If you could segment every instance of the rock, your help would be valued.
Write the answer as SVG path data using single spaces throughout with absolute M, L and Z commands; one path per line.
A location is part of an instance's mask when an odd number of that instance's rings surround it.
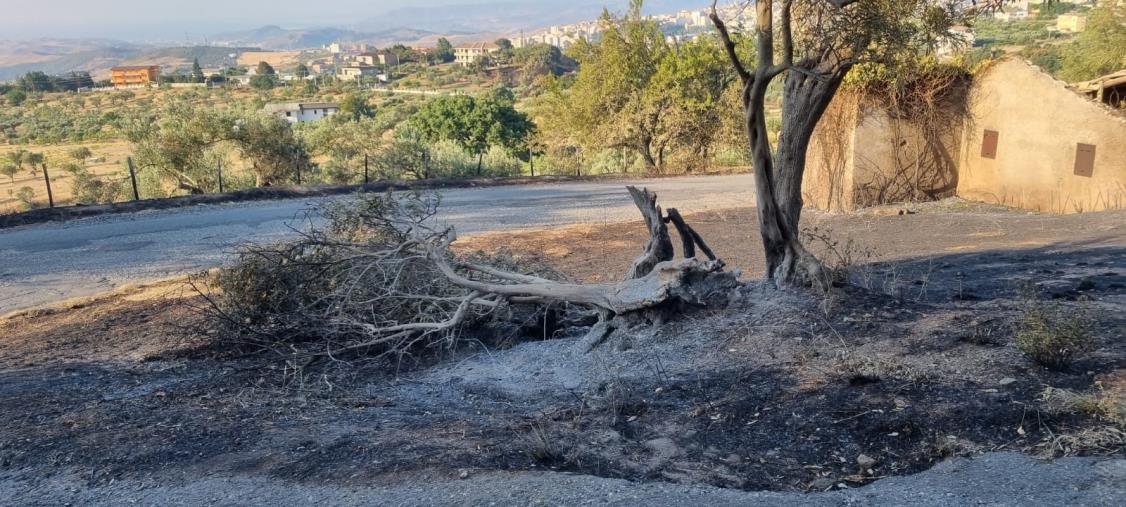
M 866 470 L 876 465 L 877 460 L 864 454 L 858 456 L 856 461 L 862 470 Z
M 460 469 L 458 475 L 459 479 L 463 480 L 468 478 L 470 474 L 468 470 L 466 469 Z
M 1017 382 L 1017 379 L 1010 377 L 1005 377 L 999 381 L 999 385 L 1003 386 L 1007 386 L 1013 384 Z
M 645 447 L 655 454 L 658 458 L 669 459 L 682 456 L 682 451 L 672 439 L 665 437 L 649 440 L 644 443 Z
M 727 463 L 732 465 L 736 465 L 742 462 L 742 458 L 739 454 L 731 453 L 723 460 Z
M 834 486 L 834 482 L 832 478 L 828 477 L 823 477 L 817 479 L 810 483 L 809 488 L 814 491 L 825 491 L 830 489 Z

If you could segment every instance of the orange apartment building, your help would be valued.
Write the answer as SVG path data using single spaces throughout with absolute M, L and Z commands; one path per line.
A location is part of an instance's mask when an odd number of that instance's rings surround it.
M 141 86 L 158 82 L 160 74 L 160 70 L 159 66 L 152 65 L 150 66 L 129 66 L 115 67 L 111 69 L 111 81 L 114 87 Z

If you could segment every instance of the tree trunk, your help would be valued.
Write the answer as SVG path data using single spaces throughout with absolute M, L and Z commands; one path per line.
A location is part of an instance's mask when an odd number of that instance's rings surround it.
M 788 72 L 785 79 L 783 123 L 776 154 L 772 156 L 765 121 L 765 104 L 766 80 L 757 79 L 750 83 L 744 93 L 744 101 L 755 176 L 758 213 L 766 260 L 766 276 L 779 287 L 808 286 L 827 286 L 830 282 L 826 268 L 801 245 L 799 224 L 803 203 L 801 192 L 808 146 L 817 123 L 835 94 L 848 70 L 847 67 L 819 77 L 812 77 L 810 73 L 794 70 Z
M 782 241 L 773 248 L 774 256 L 768 255 L 768 272 L 778 286 L 818 286 L 824 288 L 831 283 L 829 273 L 820 261 L 807 251 L 801 243 L 799 224 L 803 207 L 802 186 L 810 141 L 817 124 L 839 87 L 848 69 L 819 78 L 797 71 L 789 71 L 785 80 L 782 129 L 774 159 L 773 195 L 776 205 L 770 210 L 778 215 L 771 222 L 777 223 Z
M 642 156 L 645 162 L 647 171 L 650 172 L 654 172 L 658 167 L 658 162 L 654 155 L 651 147 L 652 143 L 652 137 L 644 137 L 639 147 Z
M 480 176 L 483 174 L 483 153 L 478 154 L 477 175 Z

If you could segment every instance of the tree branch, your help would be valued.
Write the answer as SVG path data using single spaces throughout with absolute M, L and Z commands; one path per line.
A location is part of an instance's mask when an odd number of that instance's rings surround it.
M 792 66 L 794 53 L 792 27 L 792 0 L 784 0 L 780 18 L 782 33 L 782 56 L 783 60 L 781 64 L 786 67 Z
M 735 43 L 732 39 L 726 25 L 722 20 L 718 14 L 717 6 L 718 0 L 713 0 L 711 11 L 709 16 L 718 31 L 726 52 L 741 80 L 746 83 L 752 80 L 752 76 L 746 69 L 737 52 L 737 47 Z

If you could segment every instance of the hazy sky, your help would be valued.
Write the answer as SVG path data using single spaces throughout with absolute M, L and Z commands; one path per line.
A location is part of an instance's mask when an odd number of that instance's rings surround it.
M 493 0 L 0 0 L 5 6 L 0 17 L 0 40 L 36 37 L 86 37 L 183 39 L 185 35 L 196 40 L 223 30 L 252 28 L 270 24 L 297 26 L 345 25 L 350 21 L 358 21 L 385 11 L 402 7 L 479 3 L 486 3 Z M 504 0 L 510 2 L 534 4 L 536 0 Z

